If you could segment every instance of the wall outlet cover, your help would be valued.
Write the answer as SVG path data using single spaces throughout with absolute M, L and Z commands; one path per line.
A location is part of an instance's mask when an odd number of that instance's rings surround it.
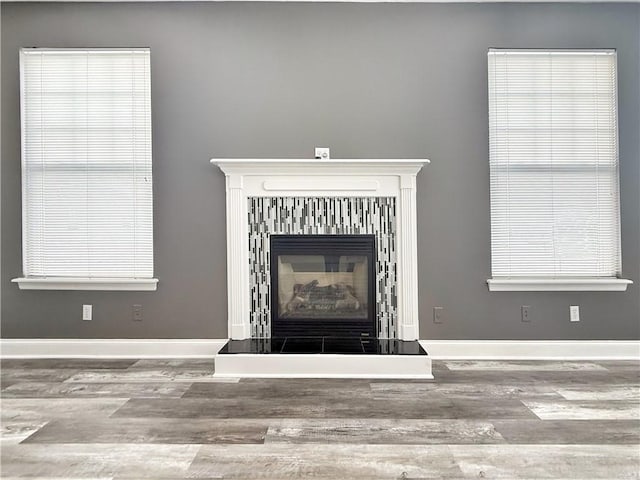
M 87 321 L 91 321 L 92 319 L 92 305 L 90 304 L 85 304 L 83 305 L 82 314 L 82 320 Z
M 531 322 L 531 318 L 530 316 L 531 310 L 531 306 L 526 305 L 522 305 L 524 306 L 521 306 L 521 321 L 527 323 Z
M 580 320 L 580 313 L 579 306 L 575 305 L 571 305 L 573 306 L 570 306 L 570 321 L 573 322 L 579 322 Z
M 433 323 L 438 324 L 442 324 L 443 322 L 443 312 L 444 308 L 442 307 L 434 307 L 433 310 Z
M 133 321 L 142 321 L 143 319 L 143 310 L 142 305 L 138 304 L 134 304 L 132 307 L 132 317 Z

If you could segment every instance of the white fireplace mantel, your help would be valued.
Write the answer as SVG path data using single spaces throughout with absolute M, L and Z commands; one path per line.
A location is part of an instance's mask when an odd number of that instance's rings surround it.
M 416 183 L 416 175 L 424 165 L 430 162 L 426 159 L 332 159 L 328 160 L 306 159 L 212 159 L 211 163 L 218 166 L 226 175 L 227 270 L 228 294 L 228 319 L 229 337 L 233 339 L 250 338 L 250 301 L 247 197 L 362 197 L 383 196 L 396 198 L 397 264 L 398 303 L 397 336 L 403 340 L 415 340 L 419 339 L 417 268 Z

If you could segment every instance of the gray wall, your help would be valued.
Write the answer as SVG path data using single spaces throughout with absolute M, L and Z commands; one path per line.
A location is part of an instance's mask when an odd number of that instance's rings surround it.
M 226 336 L 224 176 L 207 162 L 210 157 L 311 157 L 314 145 L 329 145 L 334 157 L 428 157 L 433 161 L 418 177 L 419 274 L 421 338 L 436 339 L 639 339 L 640 298 L 639 171 L 639 6 L 627 4 L 266 4 L 262 3 L 12 4 L 2 4 L 2 333 L 4 337 L 94 337 L 201 338 Z M 19 86 L 18 49 L 25 46 L 78 47 L 149 46 L 152 52 L 156 273 L 160 281 L 157 293 L 20 291 L 9 279 L 21 275 Z M 486 55 L 487 47 L 618 48 L 623 274 L 636 282 L 625 293 L 489 293 L 485 283 L 490 274 L 490 241 Z M 144 305 L 144 322 L 132 322 L 130 309 L 133 302 Z M 445 307 L 445 323 L 433 325 L 431 309 L 437 305 Z M 81 304 L 94 304 L 94 321 L 81 322 Z M 569 304 L 581 305 L 582 322 L 569 323 Z M 520 323 L 521 304 L 532 305 L 532 323 Z

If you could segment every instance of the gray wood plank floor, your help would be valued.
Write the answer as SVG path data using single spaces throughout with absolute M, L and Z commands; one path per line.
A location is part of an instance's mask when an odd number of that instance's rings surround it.
M 213 360 L 4 360 L 1 365 L 1 478 L 138 479 L 158 478 L 175 479 L 198 478 L 279 479 L 302 478 L 337 479 L 640 479 L 640 362 L 495 362 L 434 362 L 434 381 L 291 379 L 213 379 Z

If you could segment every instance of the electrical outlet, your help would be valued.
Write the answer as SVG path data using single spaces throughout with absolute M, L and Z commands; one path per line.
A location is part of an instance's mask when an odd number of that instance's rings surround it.
M 580 313 L 579 306 L 575 305 L 571 305 L 573 306 L 570 306 L 570 321 L 573 322 L 579 322 L 580 320 Z
M 531 321 L 530 314 L 531 306 L 526 305 L 522 305 L 524 306 L 521 306 L 521 321 L 527 323 Z
M 91 321 L 92 319 L 92 305 L 90 304 L 85 304 L 83 305 L 82 314 L 82 320 L 87 321 Z
M 136 304 L 132 306 L 132 317 L 133 321 L 142 321 L 143 319 L 143 312 L 142 305 Z
M 438 324 L 442 324 L 443 322 L 443 307 L 433 307 L 433 323 Z

